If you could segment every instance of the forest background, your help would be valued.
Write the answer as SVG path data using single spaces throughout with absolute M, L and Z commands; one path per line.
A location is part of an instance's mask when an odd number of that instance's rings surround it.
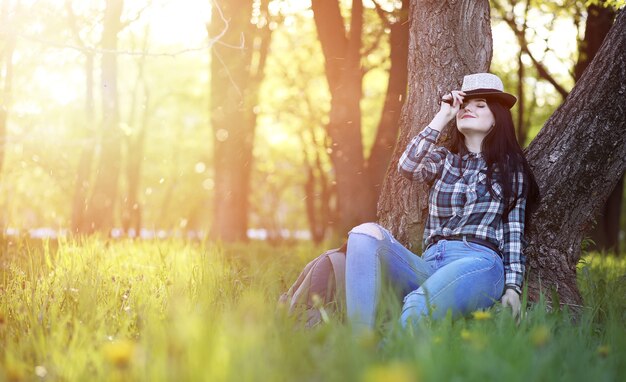
M 230 2 L 221 9 L 212 1 L 188 0 L 121 1 L 3 0 L 0 4 L 1 126 L 0 224 L 6 234 L 57 235 L 100 232 L 106 235 L 212 237 L 232 242 L 255 237 L 277 242 L 297 238 L 311 238 L 317 242 L 346 232 L 336 221 L 339 214 L 335 187 L 338 175 L 330 158 L 334 147 L 327 128 L 331 111 L 328 71 L 310 1 L 264 0 Z M 522 101 L 513 109 L 523 146 L 527 145 L 564 100 L 579 74 L 576 67 L 585 60 L 590 14 L 604 17 L 605 34 L 622 2 L 529 1 L 491 1 L 494 48 L 491 68 Z M 362 74 L 358 144 L 366 158 L 372 153 L 383 118 L 389 80 L 392 30 L 403 23 L 408 1 L 364 1 L 360 66 Z M 606 227 L 602 212 L 597 218 L 599 231 L 588 233 L 591 239 L 602 244 L 600 249 L 625 247 L 626 206 L 622 179 L 609 202 L 613 221 Z M 244 101 L 245 127 L 236 121 L 225 126 L 216 120 L 216 104 L 232 99 L 228 90 L 221 92 L 216 75 L 219 71 Z M 251 157 L 242 163 L 250 175 L 249 184 L 236 188 L 220 167 L 241 159 L 236 149 L 251 145 Z M 240 31 L 230 10 L 241 8 L 253 33 Z M 353 2 L 338 2 L 348 33 Z M 224 205 L 240 224 L 224 230 Z M 244 195 L 231 206 L 225 200 L 238 188 Z M 243 73 L 228 64 L 247 59 Z M 216 150 L 225 142 L 236 143 L 220 153 Z

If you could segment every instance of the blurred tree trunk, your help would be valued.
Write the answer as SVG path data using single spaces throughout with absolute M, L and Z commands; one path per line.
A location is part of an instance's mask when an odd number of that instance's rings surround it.
M 409 89 L 406 103 L 402 110 L 400 121 L 400 133 L 384 183 L 378 206 L 380 223 L 391 231 L 399 241 L 416 253 L 420 252 L 427 209 L 427 190 L 424 185 L 410 182 L 399 175 L 395 165 L 410 139 L 426 127 L 438 109 L 438 102 L 441 96 L 451 90 L 460 88 L 463 76 L 470 73 L 487 71 L 492 57 L 492 47 L 489 2 L 465 0 L 454 4 L 448 2 L 412 1 L 409 10 L 410 25 L 408 69 Z
M 331 96 L 331 104 L 329 120 L 325 127 L 331 142 L 330 155 L 334 170 L 337 196 L 337 221 L 333 222 L 335 234 L 343 235 L 352 227 L 365 221 L 373 221 L 376 217 L 376 205 L 382 182 L 397 136 L 400 110 L 405 98 L 407 78 L 407 67 L 408 15 L 407 10 L 409 1 L 402 1 L 403 7 L 396 22 L 390 22 L 380 7 L 376 4 L 378 13 L 390 29 L 391 65 L 386 98 L 376 138 L 368 161 L 365 157 L 361 131 L 361 117 L 360 102 L 362 98 L 362 84 L 364 69 L 361 64 L 363 43 L 362 39 L 363 19 L 363 7 L 362 0 L 352 0 L 350 26 L 346 28 L 340 9 L 339 1 L 313 0 L 312 6 L 319 39 L 325 59 L 325 72 Z
M 117 56 L 115 52 L 117 47 L 117 36 L 122 26 L 120 20 L 123 7 L 123 0 L 107 0 L 103 22 L 102 43 L 103 50 L 101 63 L 103 115 L 102 132 L 99 148 L 100 154 L 95 183 L 86 213 L 84 222 L 87 226 L 86 232 L 102 231 L 108 234 L 114 223 L 113 219 L 116 202 L 121 163 L 121 152 L 122 132 L 119 126 L 119 115 L 117 85 Z
M 140 234 L 141 227 L 142 211 L 138 196 L 139 196 L 142 162 L 144 155 L 144 147 L 147 128 L 151 110 L 150 105 L 150 96 L 144 74 L 146 56 L 144 55 L 139 60 L 137 64 L 138 76 L 134 87 L 131 107 L 129 113 L 130 128 L 137 127 L 137 131 L 127 136 L 125 141 L 126 151 L 126 182 L 127 190 L 125 198 L 123 200 L 121 218 L 122 228 L 125 234 L 130 235 L 133 231 L 135 236 Z M 144 34 L 142 52 L 148 52 L 149 31 L 147 27 Z M 141 109 L 141 115 L 138 117 L 138 109 Z
M 400 127 L 400 118 L 407 91 L 408 71 L 407 65 L 408 59 L 409 31 L 409 0 L 402 0 L 402 6 L 395 22 L 389 21 L 386 15 L 379 11 L 381 17 L 389 29 L 390 47 L 390 58 L 391 66 L 389 70 L 389 75 L 386 95 L 380 121 L 377 130 L 377 134 L 370 155 L 367 160 L 367 177 L 370 182 L 370 188 L 375 202 L 369 208 L 373 208 L 376 212 L 376 205 L 378 201 L 387 169 L 397 140 Z
M 523 61 L 524 50 L 520 47 L 518 54 L 518 67 L 517 90 L 517 97 L 518 101 L 515 106 L 517 109 L 517 121 L 516 125 L 517 131 L 517 139 L 520 145 L 524 146 L 527 138 L 527 128 L 525 116 L 526 108 L 524 87 L 525 69 Z M 520 33 L 525 35 L 527 30 L 528 13 L 530 8 L 530 0 L 527 0 L 524 10 L 524 16 L 520 30 Z
M 562 303 L 580 304 L 581 300 L 576 281 L 576 268 L 581 252 L 581 241 L 594 215 L 603 205 L 626 169 L 626 122 L 623 103 L 616 102 L 615 95 L 626 93 L 626 12 L 621 12 L 596 56 L 585 71 L 564 103 L 552 116 L 528 148 L 527 156 L 534 169 L 543 198 L 536 211 L 531 215 L 527 230 L 529 242 L 527 250 L 528 264 L 529 292 L 531 299 L 536 299 L 541 291 L 555 289 Z
M 19 1 L 12 11 L 10 8 L 10 1 L 3 1 L 0 10 L 0 25 L 8 27 L 5 32 L 7 33 L 6 37 L 0 46 L 0 75 L 2 75 L 2 87 L 0 101 L 0 174 L 1 174 L 5 158 L 5 154 L 7 131 L 7 126 L 8 116 L 11 106 L 13 75 L 13 54 L 15 47 L 15 35 L 9 31 L 15 30 L 15 25 L 11 22 L 10 11 L 18 12 Z M 18 18 L 13 14 L 13 20 Z
M 94 65 L 94 57 L 93 53 L 87 52 L 85 55 L 85 82 L 86 86 L 85 97 L 85 118 L 84 123 L 85 127 L 82 131 L 82 147 L 78 165 L 72 202 L 72 218 L 71 220 L 72 232 L 77 233 L 84 233 L 89 231 L 89 226 L 86 222 L 85 214 L 88 209 L 88 195 L 90 187 L 92 166 L 93 162 L 96 136 L 94 127 L 95 125 L 95 109 L 93 81 Z
M 592 4 L 587 7 L 587 17 L 585 27 L 585 34 L 583 39 L 579 43 L 578 50 L 579 56 L 574 70 L 575 80 L 578 81 L 599 50 L 605 38 L 608 34 L 613 24 L 616 14 L 614 8 L 595 5 Z
M 321 157 L 321 151 L 324 146 L 317 141 L 312 124 L 309 133 L 314 148 L 314 159 L 309 159 L 307 155 L 307 150 L 303 150 L 304 160 L 307 175 L 307 179 L 304 185 L 305 201 L 305 207 L 312 241 L 316 244 L 320 244 L 324 240 L 328 226 L 328 222 L 333 220 L 334 211 L 331 207 L 331 200 L 335 191 L 323 167 Z M 302 133 L 300 136 L 303 147 L 306 147 L 306 141 Z
M 72 7 L 71 1 L 66 0 L 65 5 L 68 19 L 67 20 L 72 32 L 72 37 L 75 43 L 82 48 L 85 59 L 85 65 L 84 69 L 85 77 L 84 129 L 81 130 L 81 135 L 82 147 L 79 159 L 74 187 L 74 192 L 72 200 L 71 230 L 75 233 L 82 233 L 87 232 L 89 228 L 85 221 L 85 213 L 88 208 L 88 196 L 90 188 L 92 167 L 96 141 L 95 116 L 94 83 L 94 53 L 87 48 L 80 35 L 77 19 Z
M 211 55 L 211 123 L 214 133 L 215 182 L 214 215 L 211 231 L 211 237 L 229 242 L 247 240 L 250 182 L 253 156 L 252 152 L 256 121 L 256 107 L 271 35 L 268 7 L 269 0 L 261 0 L 259 4 L 259 18 L 264 19 L 264 23 L 253 24 L 252 19 L 255 0 L 220 0 L 213 2 L 212 18 L 208 30 L 212 38 L 223 33 L 219 42 L 212 46 Z M 243 48 L 237 48 L 243 43 Z
M 335 233 L 342 233 L 361 222 L 373 219 L 372 214 L 368 213 L 368 206 L 374 204 L 374 199 L 368 189 L 361 129 L 361 118 L 360 103 L 362 96 L 362 85 L 363 69 L 361 65 L 362 32 L 363 22 L 363 5 L 361 0 L 352 0 L 350 24 L 348 32 L 341 14 L 339 1 L 313 0 L 312 6 L 319 39 L 325 59 L 325 72 L 331 96 L 329 119 L 325 129 L 331 140 L 330 155 L 335 172 L 338 207 L 338 220 L 333 226 Z
M 589 64 L 594 58 L 599 50 L 613 23 L 616 13 L 611 7 L 606 7 L 595 5 L 589 5 L 587 8 L 587 15 L 584 38 L 579 45 L 579 58 L 574 71 L 576 81 L 578 81 Z M 612 251 L 617 254 L 619 251 L 619 236 L 622 198 L 624 186 L 624 176 L 623 174 L 596 218 L 596 224 L 591 231 L 591 237 L 594 243 L 589 249 L 603 251 Z
M 128 137 L 127 144 L 127 167 L 126 172 L 127 194 L 122 207 L 122 227 L 126 235 L 133 231 L 135 235 L 139 235 L 141 230 L 142 220 L 142 209 L 139 200 L 139 192 L 142 166 L 141 166 L 144 154 L 144 149 L 145 139 L 150 112 L 149 103 L 149 95 L 146 90 L 145 99 L 145 106 L 143 109 L 139 130 L 135 136 Z

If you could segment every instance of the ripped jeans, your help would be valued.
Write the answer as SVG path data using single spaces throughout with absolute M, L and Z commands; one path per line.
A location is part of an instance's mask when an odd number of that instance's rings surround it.
M 414 254 L 395 240 L 387 230 L 375 223 L 365 223 L 353 229 L 349 234 L 346 263 L 346 298 L 348 319 L 355 328 L 374 328 L 377 307 L 383 282 L 392 286 L 393 290 L 398 293 L 398 298 L 404 298 L 400 322 L 405 327 L 410 323 L 429 315 L 435 319 L 445 316 L 447 311 L 451 309 L 453 316 L 465 315 L 478 309 L 490 307 L 502 296 L 504 285 L 504 269 L 501 257 L 491 249 L 478 244 L 462 241 L 440 240 L 425 251 L 421 257 Z

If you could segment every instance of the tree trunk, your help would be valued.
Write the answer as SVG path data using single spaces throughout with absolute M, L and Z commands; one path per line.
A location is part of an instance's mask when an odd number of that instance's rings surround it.
M 8 114 L 11 106 L 13 73 L 13 54 L 15 46 L 15 34 L 9 33 L 4 41 L 0 55 L 0 69 L 3 69 L 4 74 L 2 91 L 0 99 L 0 142 L 3 142 L 0 145 L 0 173 L 2 172 L 5 156 L 5 151 L 6 143 Z M 8 19 L 10 2 L 7 1 L 2 3 L 2 9 L 0 9 L 0 20 L 4 26 L 8 26 L 10 30 L 16 26 Z M 16 12 L 19 5 L 15 6 Z
M 579 45 L 579 58 L 574 71 L 576 80 L 579 80 L 582 74 L 589 64 L 594 58 L 601 46 L 613 23 L 615 16 L 615 11 L 610 7 L 606 7 L 595 5 L 590 5 L 587 9 L 587 15 L 584 38 Z M 591 250 L 608 251 L 619 253 L 619 235 L 621 207 L 623 191 L 623 183 L 624 175 L 620 180 L 596 217 L 596 224 L 591 231 L 591 237 L 594 243 L 589 249 Z
M 146 133 L 151 110 L 149 103 L 149 95 L 144 83 L 145 98 L 143 110 L 141 114 L 141 121 L 136 137 L 128 137 L 127 144 L 127 167 L 126 171 L 127 193 L 122 208 L 122 217 L 121 215 L 122 228 L 127 235 L 133 231 L 135 236 L 140 234 L 142 219 L 142 209 L 138 198 L 140 185 L 142 160 L 144 156 L 144 150 Z M 133 103 L 137 102 L 136 98 Z M 139 95 L 135 94 L 135 98 Z
M 578 49 L 579 57 L 574 69 L 575 80 L 578 81 L 599 50 L 612 25 L 616 15 L 615 11 L 611 7 L 607 7 L 596 5 L 589 5 L 587 8 L 587 17 L 585 27 L 585 33 L 584 38 L 580 43 Z
M 525 114 L 526 110 L 525 95 L 524 89 L 525 67 L 523 61 L 524 50 L 520 47 L 518 54 L 518 64 L 517 103 L 515 106 L 517 110 L 517 121 L 516 125 L 517 131 L 517 139 L 521 146 L 524 147 L 527 137 L 527 131 Z M 522 24 L 520 33 L 525 35 L 527 30 L 527 24 L 528 14 L 530 7 L 530 0 L 527 0 L 525 6 L 523 22 Z
M 324 239 L 328 228 L 327 223 L 332 220 L 332 214 L 331 201 L 333 194 L 333 190 L 328 177 L 324 170 L 322 163 L 320 154 L 321 146 L 315 138 L 315 133 L 311 131 L 311 140 L 316 148 L 313 159 L 309 160 L 305 151 L 303 154 L 307 175 L 307 179 L 304 185 L 305 201 L 305 207 L 312 240 L 316 245 L 321 243 Z M 302 138 L 303 146 L 306 144 L 303 136 Z
M 617 256 L 620 252 L 619 236 L 621 219 L 622 204 L 624 185 L 624 173 L 621 177 L 607 199 L 605 204 L 601 207 L 600 212 L 595 219 L 596 224 L 591 231 L 591 237 L 593 244 L 587 249 L 597 251 L 612 252 Z
M 390 63 L 388 85 L 380 121 L 377 130 L 377 134 L 369 157 L 367 161 L 367 177 L 370 183 L 370 188 L 373 198 L 377 203 L 382 186 L 398 135 L 402 107 L 406 98 L 408 74 L 407 62 L 408 58 L 409 25 L 408 20 L 409 0 L 403 0 L 397 21 L 389 24 L 390 32 Z M 376 203 L 372 203 L 370 208 L 376 209 Z
M 0 105 L 0 141 L 4 143 L 0 147 L 0 173 L 2 170 L 5 157 L 5 145 L 7 133 L 7 125 L 12 93 L 12 77 L 13 67 L 12 60 L 14 44 L 14 40 L 6 42 L 5 48 L 6 52 L 2 52 L 6 55 L 4 65 L 4 82 L 2 92 L 2 99 Z
M 563 105 L 553 114 L 528 148 L 527 156 L 533 168 L 542 193 L 542 200 L 535 212 L 531 213 L 526 232 L 529 245 L 525 252 L 528 259 L 528 285 L 530 299 L 537 299 L 540 292 L 555 290 L 562 303 L 578 305 L 582 302 L 576 283 L 576 266 L 581 256 L 581 241 L 594 215 L 605 202 L 626 168 L 626 123 L 623 96 L 626 92 L 626 12 L 621 12 L 598 53 L 575 86 Z
M 113 215 L 118 191 L 118 181 L 121 164 L 121 150 L 122 134 L 119 125 L 119 114 L 117 88 L 117 57 L 115 51 L 117 47 L 117 35 L 121 28 L 120 18 L 123 7 L 123 0 L 107 0 L 103 24 L 102 45 L 103 50 L 102 57 L 102 91 L 103 113 L 102 132 L 100 146 L 100 156 L 96 178 L 85 219 L 89 227 L 86 232 L 102 231 L 108 234 L 114 223 Z
M 363 5 L 361 0 L 353 0 L 352 5 L 349 31 L 346 30 L 338 1 L 312 0 L 312 7 L 319 38 L 325 59 L 325 70 L 331 96 L 329 120 L 325 128 L 331 141 L 330 156 L 335 172 L 338 221 L 333 222 L 333 231 L 337 234 L 343 235 L 353 226 L 374 218 L 373 211 L 368 211 L 368 207 L 374 204 L 373 196 L 369 191 L 368 182 L 365 170 L 365 161 L 361 131 L 361 118 L 360 103 L 362 96 L 362 80 L 363 74 L 361 64 L 362 31 L 363 25 Z
M 96 135 L 94 127 L 95 123 L 95 112 L 93 82 L 94 62 L 94 55 L 91 53 L 85 53 L 85 82 L 86 86 L 85 91 L 85 117 L 83 133 L 83 145 L 79 159 L 72 202 L 72 215 L 71 222 L 72 232 L 77 233 L 86 233 L 91 229 L 86 222 L 85 216 L 88 209 L 88 195 L 90 187 L 90 179 L 93 160 Z
M 412 2 L 409 11 L 410 26 L 409 49 L 409 88 L 407 100 L 401 114 L 399 138 L 384 183 L 378 206 L 380 223 L 391 231 L 396 238 L 414 252 L 420 253 L 427 208 L 427 191 L 424 185 L 410 182 L 398 175 L 395 165 L 411 138 L 425 128 L 437 111 L 440 97 L 451 90 L 460 88 L 463 76 L 469 73 L 484 72 L 488 70 L 492 55 L 492 45 L 489 6 L 489 2 L 465 0 L 452 4 L 448 2 L 418 1 Z
M 211 122 L 214 133 L 215 184 L 214 217 L 211 232 L 213 238 L 230 242 L 247 240 L 249 201 L 250 177 L 252 166 L 252 152 L 256 120 L 254 109 L 257 103 L 259 87 L 263 76 L 263 70 L 271 36 L 268 19 L 263 28 L 258 27 L 251 22 L 254 1 L 250 0 L 213 1 L 214 6 L 209 31 L 209 36 L 216 36 L 226 29 L 218 44 L 213 45 L 211 59 Z M 269 17 L 267 12 L 268 0 L 264 0 L 260 2 L 261 17 Z M 241 49 L 237 48 L 243 40 L 245 46 Z
M 129 236 L 135 236 L 140 235 L 142 214 L 142 209 L 139 200 L 139 193 L 142 165 L 144 154 L 145 138 L 151 112 L 149 91 L 145 79 L 145 66 L 146 56 L 142 56 L 137 63 L 138 76 L 133 91 L 133 96 L 128 118 L 130 126 L 137 126 L 138 130 L 136 134 L 132 134 L 126 137 L 126 179 L 127 191 L 123 202 L 121 214 L 121 221 L 123 232 Z M 145 31 L 142 49 L 144 53 L 148 51 L 149 29 L 146 27 Z M 142 111 L 138 117 L 139 104 L 143 104 Z
M 66 1 L 65 6 L 67 17 L 67 22 L 71 29 L 74 42 L 83 49 L 85 60 L 85 96 L 83 128 L 81 131 L 82 147 L 77 168 L 76 178 L 74 182 L 74 191 L 72 200 L 71 223 L 71 229 L 73 233 L 85 233 L 90 229 L 85 218 L 88 209 L 93 160 L 96 144 L 95 113 L 94 84 L 94 53 L 89 50 L 80 35 L 80 31 L 75 14 L 70 1 Z

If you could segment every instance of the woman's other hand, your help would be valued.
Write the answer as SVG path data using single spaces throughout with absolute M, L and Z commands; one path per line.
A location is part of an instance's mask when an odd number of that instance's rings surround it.
M 513 316 L 519 319 L 521 305 L 520 301 L 520 297 L 517 292 L 512 289 L 507 289 L 501 299 L 501 303 L 503 307 L 510 306 L 512 310 Z

